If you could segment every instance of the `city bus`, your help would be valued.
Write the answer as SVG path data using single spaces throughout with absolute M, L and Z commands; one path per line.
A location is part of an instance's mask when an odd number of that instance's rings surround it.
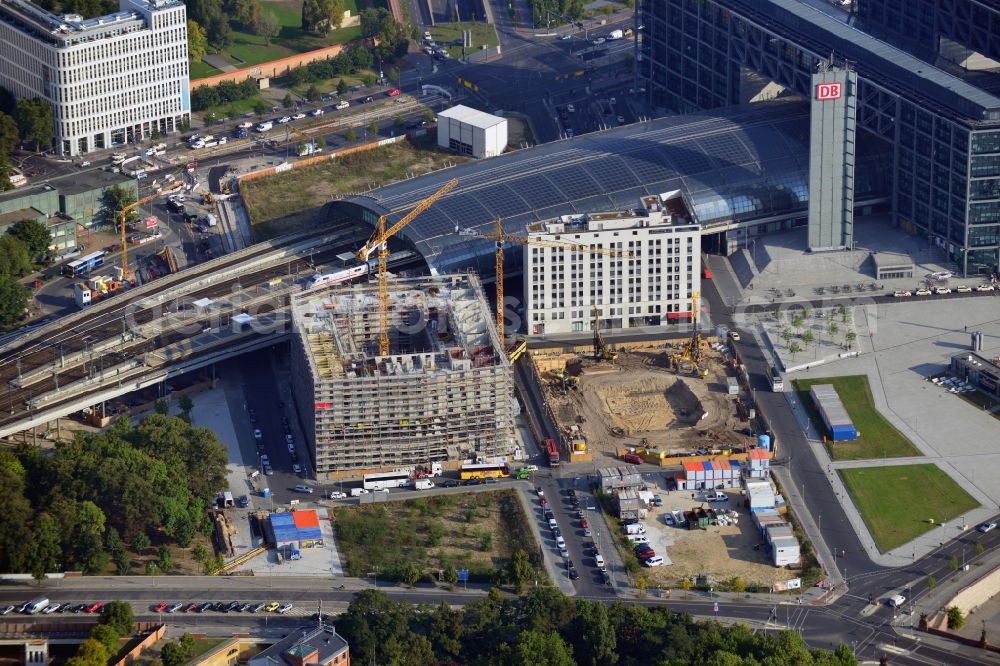
M 460 476 L 461 480 L 496 478 L 502 478 L 510 475 L 510 471 L 509 466 L 505 463 L 488 463 L 484 464 L 478 463 L 476 464 L 466 464 L 461 467 Z
M 63 268 L 64 275 L 68 277 L 79 277 L 90 274 L 93 270 L 104 265 L 104 261 L 107 253 L 102 250 L 90 254 L 68 263 Z
M 557 467 L 560 463 L 560 455 L 558 446 L 555 440 L 551 438 L 545 439 L 545 445 L 550 467 Z
M 397 470 L 392 472 L 367 474 L 363 478 L 363 488 L 367 490 L 384 490 L 392 488 L 404 487 L 410 483 L 411 472 L 407 470 Z
M 779 392 L 783 391 L 783 380 L 781 375 L 776 366 L 771 366 L 769 376 L 771 384 L 771 388 L 773 392 Z

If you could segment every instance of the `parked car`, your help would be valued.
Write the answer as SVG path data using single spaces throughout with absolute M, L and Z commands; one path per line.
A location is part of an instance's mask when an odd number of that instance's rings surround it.
M 956 293 L 970 293 L 972 292 L 972 288 L 966 285 L 960 285 L 955 288 Z
M 159 613 L 165 612 L 169 606 L 165 601 L 153 606 L 153 611 Z
M 301 466 L 298 464 L 294 464 L 293 463 L 292 468 L 293 473 L 297 474 L 301 474 L 302 470 Z
M 246 495 L 242 495 L 239 499 L 239 506 L 243 508 L 245 508 L 249 506 L 249 497 Z
M 387 96 L 392 97 L 399 96 L 401 91 L 398 89 L 392 89 L 387 92 Z
M 329 499 L 345 499 L 349 496 L 345 493 L 337 491 L 332 491 L 329 495 Z
M 324 114 L 324 110 L 322 108 L 318 108 L 314 110 L 311 113 L 312 116 L 319 116 Z
M 62 605 L 58 603 L 55 603 L 48 606 L 43 610 L 43 614 L 51 614 L 59 611 Z
M 183 604 L 179 603 L 174 603 L 167 607 L 166 612 L 173 613 L 183 608 Z
M 651 567 L 662 566 L 665 562 L 663 557 L 658 556 L 654 556 L 649 558 L 642 561 L 643 565 L 647 567 Z
M 296 492 L 309 494 L 313 493 L 313 488 L 309 486 L 302 484 L 298 484 L 293 488 Z
M 350 102 L 346 100 L 342 100 L 335 105 L 335 109 L 339 110 L 343 110 L 346 109 L 350 107 Z
M 292 119 L 290 116 L 284 116 L 280 118 L 279 118 L 277 122 L 281 124 L 289 123 Z
M 281 606 L 276 610 L 280 614 L 285 614 L 293 608 L 293 603 L 287 603 Z
M 306 115 L 304 112 L 300 112 L 298 113 L 297 113 L 292 116 L 292 120 L 297 120 L 302 119 L 306 117 Z
M 102 610 L 104 605 L 103 602 L 97 601 L 88 606 L 86 610 L 89 613 L 96 613 Z
M 977 528 L 978 531 L 985 534 L 991 531 L 997 527 L 997 522 L 985 522 L 987 523 L 980 524 Z
M 15 606 L 11 605 L 7 605 L 9 606 L 5 606 L 1 611 L 0 609 L 0 615 L 7 615 L 14 611 L 15 610 Z

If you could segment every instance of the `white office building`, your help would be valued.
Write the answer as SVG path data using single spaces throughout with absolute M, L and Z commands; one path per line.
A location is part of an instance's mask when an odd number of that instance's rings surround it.
M 481 158 L 499 155 L 506 149 L 508 136 L 507 120 L 463 105 L 457 105 L 437 114 L 437 133 L 439 146 L 459 153 Z
M 692 223 L 678 192 L 643 197 L 637 209 L 606 213 L 562 216 L 555 220 L 536 223 L 528 227 L 529 237 L 556 243 L 576 244 L 621 252 L 620 256 L 529 244 L 524 247 L 524 287 L 527 330 L 530 335 L 574 333 L 593 331 L 596 307 L 602 330 L 647 327 L 661 327 L 691 322 L 691 295 L 700 289 L 700 226 Z
M 42 98 L 54 107 L 56 151 L 64 155 L 76 155 L 149 138 L 157 129 L 161 135 L 176 131 L 182 120 L 190 115 L 186 9 L 181 0 L 119 0 L 120 12 L 88 20 L 73 14 L 57 16 L 25 0 L 0 0 L 0 84 L 18 99 Z

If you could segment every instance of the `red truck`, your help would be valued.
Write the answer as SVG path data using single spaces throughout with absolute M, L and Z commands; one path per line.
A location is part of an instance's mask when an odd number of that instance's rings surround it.
M 623 457 L 624 461 L 631 464 L 641 464 L 644 462 L 641 456 L 637 454 L 633 453 L 626 453 Z

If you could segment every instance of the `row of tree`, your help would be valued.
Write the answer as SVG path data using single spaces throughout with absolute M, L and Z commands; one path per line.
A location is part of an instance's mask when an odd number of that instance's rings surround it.
M 134 631 L 134 615 L 131 607 L 128 603 L 120 601 L 112 601 L 104 606 L 98 619 L 98 623 L 92 630 L 88 638 L 79 647 L 75 655 L 66 661 L 66 666 L 106 666 L 111 659 L 117 656 L 120 651 L 120 639 L 130 637 Z
M 599 666 L 660 664 L 666 666 L 810 666 L 852 666 L 857 663 L 849 647 L 842 645 L 833 652 L 809 649 L 796 632 L 753 632 L 743 624 L 727 627 L 714 622 L 695 621 L 690 615 L 673 613 L 666 607 L 617 602 L 611 605 L 581 599 L 571 600 L 552 587 L 543 587 L 516 598 L 505 598 L 494 589 L 487 597 L 454 611 L 445 601 L 435 607 L 418 607 L 390 599 L 377 590 L 361 591 L 337 621 L 337 631 L 348 640 L 352 652 L 360 660 L 403 666 L 429 664 L 471 664 L 477 666 Z
M 334 57 L 317 60 L 291 70 L 289 76 L 293 86 L 317 82 L 357 72 L 372 65 L 372 54 L 363 46 L 356 46 L 338 54 Z M 192 110 L 199 111 L 253 97 L 259 92 L 256 83 L 252 78 L 240 83 L 225 81 L 216 86 L 203 86 L 195 89 L 191 95 Z M 306 96 L 312 101 L 319 98 L 320 92 L 313 86 Z M 271 106 L 262 100 L 259 115 L 268 112 Z M 346 92 L 348 86 L 341 81 L 342 86 L 338 86 L 338 93 Z M 290 95 L 287 106 L 291 105 Z M 374 84 L 374 75 L 370 79 Z
M 226 452 L 211 430 L 193 427 L 182 418 L 154 414 L 133 428 L 128 419 L 122 419 L 102 434 L 79 434 L 72 442 L 58 442 L 53 452 L 25 446 L 13 451 L 0 451 L 0 496 L 4 497 L 5 510 L 0 513 L 0 571 L 29 572 L 39 577 L 48 571 L 80 569 L 89 573 L 104 573 L 112 557 L 119 574 L 130 568 L 126 544 L 135 552 L 148 548 L 152 541 L 188 548 L 198 533 L 212 531 L 207 508 L 212 498 L 225 486 Z

